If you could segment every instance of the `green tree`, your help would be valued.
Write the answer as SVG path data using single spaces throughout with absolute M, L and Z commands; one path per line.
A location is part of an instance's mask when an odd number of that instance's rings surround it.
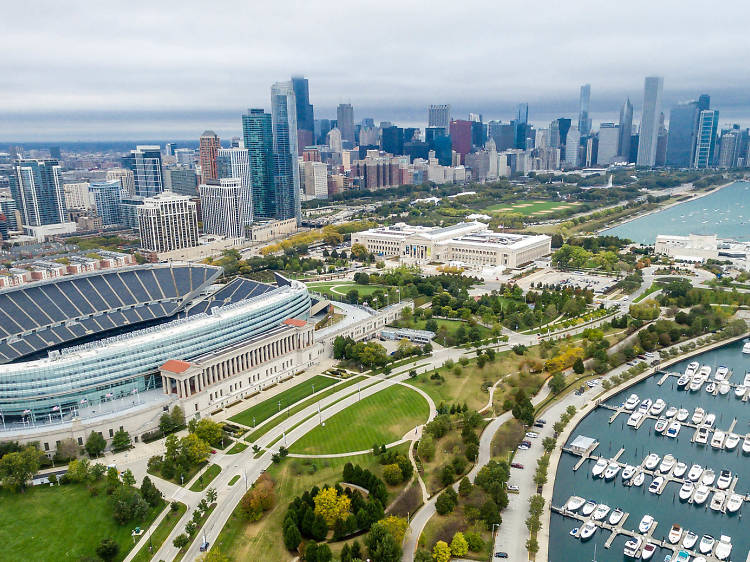
M 400 466 L 397 464 L 390 464 L 383 467 L 383 478 L 387 484 L 391 485 L 395 485 L 402 481 L 403 475 Z
M 468 477 L 464 477 L 461 481 L 459 485 L 459 495 L 463 497 L 467 496 L 471 493 L 472 489 L 472 485 Z
M 162 493 L 152 482 L 149 476 L 145 476 L 142 482 L 140 490 L 141 495 L 150 506 L 154 507 L 158 504 L 162 497 Z
M 108 537 L 101 540 L 101 541 L 96 548 L 96 553 L 103 561 L 108 562 L 116 558 L 120 549 L 119 544 L 113 539 Z
M 189 542 L 189 537 L 184 533 L 183 533 L 179 535 L 173 540 L 173 544 L 176 548 L 181 549 L 185 547 Z
M 97 457 L 103 452 L 106 447 L 106 441 L 99 432 L 92 431 L 89 435 L 84 445 L 85 449 L 91 458 Z
M 297 526 L 292 522 L 285 526 L 283 532 L 283 538 L 285 546 L 288 550 L 293 551 L 297 550 L 302 539 L 300 532 Z
M 124 429 L 120 429 L 114 433 L 111 445 L 113 450 L 113 451 L 117 452 L 128 449 L 132 446 L 131 438 L 129 432 L 125 431 Z
M 462 532 L 458 532 L 454 534 L 454 535 L 450 545 L 451 554 L 455 557 L 462 557 L 468 553 L 468 544 Z
M 585 370 L 585 367 L 583 361 L 581 357 L 578 357 L 573 364 L 573 369 L 576 374 L 583 374 Z
M 441 515 L 445 515 L 453 511 L 457 503 L 456 492 L 450 487 L 438 496 L 435 504 L 437 513 Z
M 40 465 L 41 454 L 36 447 L 29 445 L 19 452 L 13 452 L 5 454 L 0 460 L 0 482 L 7 488 L 13 491 L 22 491 L 26 488 L 27 483 L 38 470 Z
M 221 442 L 223 435 L 223 424 L 217 423 L 207 418 L 204 418 L 196 422 L 193 433 L 201 439 L 214 446 L 218 446 Z
M 446 542 L 441 540 L 436 543 L 433 548 L 433 559 L 437 562 L 449 562 L 451 557 L 451 552 L 449 547 Z
M 401 550 L 396 540 L 389 530 L 389 525 L 381 521 L 374 524 L 371 528 L 365 540 L 368 551 L 369 558 L 374 562 L 398 562 L 401 558 Z M 400 527 L 396 532 L 400 533 Z
M 205 441 L 201 439 L 195 434 L 188 434 L 187 436 L 182 438 L 179 443 L 180 443 L 181 452 L 191 464 L 198 464 L 205 461 L 209 457 L 211 449 L 209 444 Z
M 115 519 L 120 525 L 124 525 L 129 522 L 134 520 L 140 522 L 145 518 L 149 508 L 147 503 L 141 496 L 138 490 L 127 486 L 120 486 L 111 494 L 110 499 L 113 510 L 113 515 Z
M 553 394 L 559 394 L 566 386 L 566 381 L 564 376 L 561 372 L 557 372 L 551 377 L 549 384 L 550 389 Z

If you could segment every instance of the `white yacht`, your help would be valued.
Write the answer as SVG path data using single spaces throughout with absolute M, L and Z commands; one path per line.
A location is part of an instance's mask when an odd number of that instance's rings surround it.
M 741 507 L 743 503 L 743 496 L 735 493 L 730 495 L 728 502 L 727 500 L 726 508 L 730 513 L 734 513 L 738 511 Z
M 623 481 L 627 481 L 631 479 L 635 474 L 637 470 L 635 466 L 630 465 L 626 465 L 623 469 L 622 474 L 621 476 Z
M 627 421 L 627 425 L 631 427 L 637 427 L 645 415 L 640 410 L 632 413 L 629 417 Z
M 682 546 L 687 549 L 692 549 L 696 542 L 697 542 L 698 538 L 697 534 L 696 534 L 690 530 L 685 530 L 684 537 L 683 541 Z
M 608 466 L 603 475 L 605 480 L 612 480 L 617 474 L 620 470 L 620 465 L 615 462 L 611 462 Z
M 610 512 L 610 507 L 605 504 L 598 504 L 592 514 L 592 518 L 597 521 L 603 520 Z
M 633 478 L 631 481 L 631 485 L 637 487 L 642 486 L 645 480 L 645 474 L 643 471 L 639 471 Z
M 659 472 L 664 473 L 669 473 L 672 469 L 676 463 L 676 460 L 674 456 L 670 454 L 666 454 L 658 468 Z
M 745 436 L 745 437 L 743 441 L 742 448 L 742 452 L 745 454 L 750 454 L 750 433 Z
M 624 406 L 623 406 L 626 410 L 630 411 L 634 410 L 639 403 L 639 397 L 635 394 L 631 394 L 624 404 Z
M 696 361 L 692 361 L 694 362 L 689 363 L 684 373 L 685 374 L 691 377 L 693 377 L 697 372 L 700 367 L 700 363 Z
M 729 371 L 728 367 L 722 365 L 718 367 L 714 375 L 714 380 L 719 381 L 724 381 L 728 379 Z
M 683 530 L 679 524 L 673 524 L 670 530 L 668 535 L 668 539 L 670 543 L 675 544 L 679 543 L 680 539 L 682 538 Z
M 707 500 L 710 491 L 707 485 L 701 485 L 697 487 L 697 488 L 694 494 L 693 499 L 694 504 L 698 505 L 702 505 Z
M 711 413 L 708 413 L 705 418 L 703 424 L 705 426 L 709 428 L 712 428 L 716 418 L 715 414 Z
M 655 522 L 653 517 L 649 514 L 644 515 L 639 524 L 639 532 L 644 533 L 644 534 L 648 532 Z
M 643 541 L 642 537 L 635 537 L 627 540 L 625 544 L 623 552 L 627 556 L 632 558 L 636 557 Z
M 658 433 L 663 433 L 668 426 L 669 422 L 667 418 L 663 417 L 660 417 L 656 422 L 654 428 L 654 430 Z
M 705 410 L 701 407 L 697 407 L 691 418 L 691 422 L 696 425 L 700 425 L 703 421 L 705 416 Z
M 750 354 L 750 341 L 747 342 L 743 344 L 742 353 L 746 354 Z
M 680 461 L 676 463 L 674 470 L 672 474 L 675 478 L 682 478 L 686 472 L 688 467 L 686 463 Z
M 727 450 L 734 450 L 738 445 L 740 441 L 740 437 L 734 433 L 728 433 L 726 437 L 725 443 L 724 445 Z
M 592 476 L 600 476 L 606 469 L 608 465 L 608 461 L 603 458 L 599 458 L 592 469 Z
M 650 414 L 655 416 L 659 416 L 666 407 L 666 403 L 663 399 L 659 398 L 653 404 L 650 409 Z
M 695 488 L 694 483 L 688 480 L 681 487 L 679 493 L 679 498 L 684 501 L 689 499 L 692 495 Z
M 639 411 L 645 414 L 647 414 L 653 403 L 651 399 L 647 398 L 642 401 L 638 407 Z
M 676 407 L 672 406 L 671 406 L 666 410 L 665 415 L 666 418 L 671 418 L 675 416 L 677 414 L 678 410 Z
M 710 394 L 714 394 L 717 388 L 716 383 L 714 382 L 710 382 L 705 386 L 705 391 Z
M 710 508 L 715 511 L 721 511 L 726 500 L 726 495 L 724 492 L 718 491 L 713 494 L 710 504 Z
M 586 501 L 585 499 L 579 496 L 571 496 L 565 506 L 566 510 L 575 512 L 583 506 Z
M 705 534 L 707 535 L 703 535 L 699 544 L 699 551 L 704 554 L 711 552 L 715 543 L 715 539 L 710 535 Z
M 734 393 L 737 398 L 744 398 L 747 389 L 748 388 L 743 385 L 738 385 L 735 389 Z
M 650 560 L 653 556 L 653 555 L 657 548 L 654 544 L 646 542 L 643 548 L 641 555 L 641 560 Z
M 589 521 L 583 525 L 580 531 L 580 539 L 585 540 L 591 538 L 598 528 L 593 522 Z
M 724 560 L 728 559 L 730 555 L 732 550 L 731 537 L 725 535 L 721 535 L 720 539 L 716 546 L 714 554 L 720 560 Z
M 666 432 L 666 436 L 670 438 L 676 438 L 680 432 L 681 426 L 680 422 L 674 420 L 669 426 Z
M 714 448 L 719 449 L 723 448 L 724 443 L 726 436 L 724 432 L 720 430 L 714 431 L 710 444 Z
M 610 525 L 615 526 L 623 519 L 624 513 L 620 508 L 617 508 L 613 511 L 612 511 L 609 517 L 608 522 Z
M 684 374 L 683 374 L 678 378 L 677 385 L 678 389 L 684 389 L 689 383 L 691 379 L 690 375 Z
M 695 436 L 695 442 L 699 444 L 704 444 L 704 445 L 708 442 L 709 430 L 707 427 L 703 426 L 698 428 L 698 430 Z
M 731 387 L 728 381 L 721 381 L 718 385 L 718 392 L 720 395 L 724 395 L 728 394 L 731 388 Z
M 703 380 L 699 377 L 695 376 L 690 382 L 688 387 L 691 392 L 697 392 L 701 388 L 703 384 Z
M 655 453 L 650 453 L 646 458 L 644 462 L 644 467 L 649 470 L 654 470 L 659 463 L 661 459 L 661 457 Z
M 726 490 L 730 485 L 732 481 L 733 476 L 731 471 L 727 469 L 722 469 L 716 482 L 716 486 L 721 490 Z
M 656 476 L 652 481 L 648 489 L 650 493 L 654 494 L 658 494 L 663 484 L 665 479 L 661 476 Z
M 714 470 L 708 467 L 703 473 L 701 479 L 701 483 L 706 486 L 710 486 L 714 483 L 716 476 Z
M 690 469 L 688 473 L 688 479 L 694 482 L 699 480 L 703 471 L 702 466 L 697 464 L 693 464 Z
M 706 365 L 704 365 L 699 369 L 698 374 L 704 381 L 708 379 L 710 377 L 712 370 L 711 366 Z
M 583 515 L 587 516 L 589 515 L 593 512 L 597 505 L 596 503 L 590 500 L 587 500 L 583 506 L 581 511 Z
M 678 410 L 676 417 L 676 421 L 682 422 L 686 421 L 689 415 L 689 411 L 684 408 L 682 408 Z

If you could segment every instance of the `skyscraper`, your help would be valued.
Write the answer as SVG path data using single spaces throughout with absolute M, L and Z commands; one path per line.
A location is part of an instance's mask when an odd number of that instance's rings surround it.
M 656 154 L 659 130 L 659 124 L 658 120 L 661 112 L 661 102 L 663 86 L 663 77 L 646 77 L 644 84 L 644 93 L 642 113 L 640 127 L 639 143 L 637 159 L 637 165 L 642 166 L 655 166 Z
M 122 222 L 120 205 L 122 190 L 120 180 L 113 180 L 104 182 L 92 182 L 89 187 L 89 191 L 93 197 L 97 212 L 100 217 L 104 226 L 116 225 Z
M 282 219 L 296 218 L 299 225 L 301 218 L 301 211 L 300 184 L 297 145 L 297 134 L 296 101 L 291 82 L 282 82 L 272 85 L 271 96 L 273 140 L 273 148 L 275 167 L 274 182 L 276 194 L 276 218 Z M 352 137 L 353 141 L 353 117 L 350 104 L 348 107 Z
M 136 207 L 137 216 L 142 248 L 158 253 L 197 246 L 198 242 L 197 210 L 195 202 L 190 201 L 189 197 L 176 195 L 170 192 L 165 192 L 153 197 L 144 199 L 142 205 Z
M 309 84 L 306 78 L 299 76 L 293 76 L 291 80 L 296 100 L 296 105 L 298 136 L 298 152 L 301 154 L 305 147 L 315 143 L 314 111 L 313 106 L 309 101 Z
M 199 160 L 201 168 L 201 174 L 202 182 L 205 183 L 218 177 L 217 173 L 216 162 L 218 151 L 221 147 L 220 140 L 217 134 L 209 129 L 200 136 L 199 145 Z
M 131 150 L 130 154 L 122 157 L 123 168 L 127 169 L 132 171 L 136 196 L 149 197 L 159 194 L 163 191 L 162 170 L 161 152 L 159 145 L 144 145 L 142 146 L 137 146 L 135 150 Z
M 11 183 L 11 193 L 22 215 L 23 225 L 38 226 L 67 222 L 61 166 L 57 160 L 49 159 L 47 160 L 19 160 L 15 162 L 16 181 Z
M 514 143 L 515 147 L 524 150 L 526 149 L 528 133 L 528 103 L 520 103 L 517 108 L 517 112 L 516 119 L 512 121 L 514 128 Z
M 633 112 L 633 107 L 628 97 L 624 103 L 620 110 L 619 127 L 618 154 L 623 160 L 627 162 L 631 161 L 630 157 L 631 149 L 632 122 Z
M 574 167 L 580 165 L 579 158 L 579 152 L 581 135 L 577 127 L 571 126 L 567 133 L 565 145 L 564 161 L 567 166 Z
M 109 169 L 106 174 L 106 181 L 111 181 L 116 180 L 120 182 L 123 192 L 132 195 L 135 193 L 134 176 L 132 170 L 120 169 Z
M 241 214 L 242 223 L 249 226 L 252 222 L 253 218 L 252 205 L 252 187 L 250 171 L 249 154 L 248 150 L 244 148 L 231 148 L 229 149 L 219 149 L 217 159 L 217 171 L 219 179 L 230 178 L 235 178 L 240 180 L 240 202 L 239 206 Z
M 619 129 L 617 125 L 613 123 L 601 123 L 598 138 L 597 164 L 609 164 L 617 158 L 618 152 Z
M 244 238 L 251 223 L 251 212 L 250 201 L 247 196 L 246 189 L 242 184 L 242 179 L 235 177 L 217 179 L 208 184 L 201 184 L 199 188 L 203 221 L 203 229 L 205 233 L 223 236 L 231 239 Z
M 164 177 L 165 191 L 169 191 L 181 195 L 186 195 L 194 197 L 198 194 L 198 180 L 195 170 L 190 166 L 183 164 L 178 164 L 171 166 L 164 167 Z
M 253 211 L 254 218 L 274 218 L 276 213 L 276 199 L 274 185 L 274 167 L 272 121 L 271 114 L 267 113 L 262 109 L 249 109 L 247 113 L 242 116 L 244 145 L 248 151 L 252 191 Z
M 451 116 L 451 107 L 448 103 L 443 105 L 430 105 L 428 109 L 428 127 L 440 127 L 444 129 L 446 135 L 449 135 Z
M 471 151 L 472 145 L 472 122 L 465 120 L 452 120 L 450 123 L 450 136 L 452 144 L 452 149 L 461 156 L 461 162 L 463 163 L 465 156 Z
M 690 167 L 694 156 L 699 112 L 697 101 L 682 102 L 670 110 L 669 127 L 666 160 L 666 165 L 672 167 Z
M 391 127 L 387 127 L 382 130 L 382 149 L 386 152 L 395 155 L 399 155 L 403 154 L 404 138 L 404 132 L 403 128 L 392 126 Z
M 719 110 L 704 110 L 700 112 L 698 124 L 695 153 L 693 164 L 693 168 L 706 168 L 711 167 L 714 163 L 714 157 L 716 141 L 716 137 L 719 115 Z
M 337 126 L 341 132 L 342 140 L 344 143 L 348 142 L 347 148 L 351 148 L 354 144 L 355 137 L 354 134 L 354 129 L 353 108 L 351 104 L 339 104 L 337 111 Z
M 723 130 L 722 132 L 719 146 L 718 167 L 726 169 L 736 167 L 740 155 L 742 140 L 742 135 L 739 128 L 728 130 Z
M 578 128 L 582 136 L 587 136 L 591 131 L 591 120 L 589 116 L 590 96 L 591 88 L 590 84 L 583 84 L 580 89 L 579 110 L 579 115 Z

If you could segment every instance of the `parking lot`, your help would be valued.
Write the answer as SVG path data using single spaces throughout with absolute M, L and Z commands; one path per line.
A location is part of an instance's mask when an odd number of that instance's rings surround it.
M 531 284 L 536 285 L 540 282 L 543 284 L 576 287 L 593 290 L 595 294 L 602 294 L 608 292 L 613 288 L 617 281 L 616 277 L 589 274 L 584 272 L 576 271 L 559 271 L 550 269 L 535 274 L 518 282 L 525 291 L 529 289 Z

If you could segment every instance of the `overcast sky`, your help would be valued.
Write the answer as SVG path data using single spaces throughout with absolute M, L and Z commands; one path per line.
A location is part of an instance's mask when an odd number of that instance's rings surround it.
M 316 117 L 334 117 L 337 103 L 352 102 L 356 120 L 369 116 L 406 125 L 424 125 L 428 103 L 451 103 L 454 117 L 465 117 L 470 110 L 484 114 L 484 119 L 510 119 L 516 102 L 529 101 L 531 120 L 541 124 L 558 115 L 575 115 L 580 84 L 590 82 L 593 121 L 614 120 L 626 95 L 640 109 L 643 77 L 652 74 L 665 76 L 665 114 L 673 103 L 707 92 L 721 113 L 721 122 L 738 121 L 750 126 L 750 41 L 748 37 L 750 1 L 724 0 L 708 4 L 691 0 L 632 0 L 626 3 L 582 0 L 528 2 L 503 0 L 361 1 L 169 1 L 87 2 L 59 1 L 5 2 L 0 17 L 0 139 L 7 141 L 197 138 L 207 127 L 226 137 L 240 133 L 240 114 L 248 107 L 269 107 L 270 84 L 298 73 L 308 76 Z

